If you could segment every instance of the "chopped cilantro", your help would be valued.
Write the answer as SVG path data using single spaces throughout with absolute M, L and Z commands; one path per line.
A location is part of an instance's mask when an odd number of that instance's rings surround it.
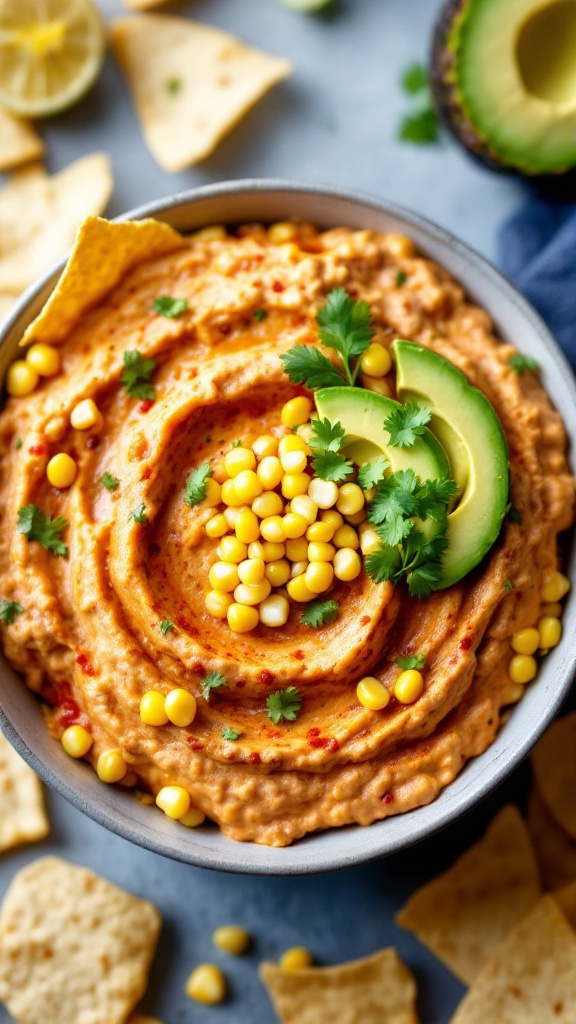
M 377 456 L 376 458 L 363 464 L 358 471 L 358 485 L 365 490 L 375 487 L 384 476 L 386 471 L 390 467 L 387 459 L 383 456 Z
M 218 671 L 214 671 L 209 673 L 201 683 L 202 693 L 203 698 L 208 702 L 210 699 L 211 691 L 216 688 L 227 685 L 227 681 L 223 675 Z
M 108 472 L 106 470 L 101 478 L 102 485 L 109 491 L 115 491 L 119 486 L 120 481 Z
M 506 579 L 503 584 L 502 587 L 503 591 L 511 592 L 515 590 L 515 585 L 513 581 L 509 579 Z
M 315 454 L 312 464 L 312 469 L 317 477 L 336 482 L 342 482 L 353 470 L 352 463 L 339 453 L 339 450 L 345 435 L 344 430 L 339 422 L 332 424 L 327 418 L 323 420 L 312 420 L 312 425 L 314 432 L 308 440 L 308 444 Z
M 166 81 L 166 91 L 171 95 L 176 95 L 181 89 L 182 85 L 182 81 L 178 78 L 174 78 Z
M 140 524 L 146 524 L 148 521 L 148 517 L 146 511 L 146 506 L 143 500 L 138 507 L 131 512 L 130 517 L 135 523 Z
M 2 598 L 0 601 L 0 621 L 5 625 L 13 624 L 17 615 L 22 614 L 24 610 L 22 606 L 18 602 L 12 601 Z
M 203 462 L 196 469 L 192 471 L 187 479 L 186 484 L 185 499 L 187 504 L 191 507 L 203 501 L 206 497 L 207 489 L 207 481 L 212 475 L 212 470 L 208 462 Z
M 34 503 L 18 509 L 18 531 L 27 537 L 29 541 L 36 540 L 47 550 L 62 557 L 66 557 L 68 553 L 68 546 L 61 541 L 61 534 L 68 524 L 67 520 L 61 516 L 51 519 L 50 514 L 44 514 Z
M 401 122 L 398 131 L 398 138 L 402 141 L 423 145 L 437 142 L 439 138 L 439 127 L 437 118 L 431 103 L 429 100 L 423 108 L 405 116 Z
M 396 274 L 395 279 L 395 283 L 397 287 L 401 287 L 407 280 L 407 276 L 405 272 L 400 269 Z
M 231 448 L 235 448 L 242 447 L 243 445 L 243 441 L 241 440 L 236 440 L 231 444 Z
M 412 95 L 416 95 L 428 88 L 428 74 L 426 68 L 421 64 L 417 62 L 413 62 L 405 68 L 401 76 L 400 81 L 402 87 L 407 94 Z
M 160 629 L 163 635 L 166 635 L 170 630 L 174 629 L 173 623 L 169 620 L 162 620 L 160 623 Z
M 23 446 L 23 442 L 21 438 L 17 437 L 15 441 L 15 448 L 16 450 L 20 450 Z
M 274 724 L 278 724 L 283 719 L 290 721 L 294 721 L 296 719 L 302 703 L 302 698 L 297 688 L 293 686 L 290 686 L 270 694 L 266 700 L 266 704 L 268 711 L 268 716 Z
M 156 367 L 156 361 L 152 359 L 146 359 L 139 351 L 125 351 L 123 355 L 124 370 L 121 376 L 121 382 L 131 397 L 155 401 L 156 397 L 156 390 L 149 380 Z
M 340 386 L 347 383 L 339 371 L 325 355 L 316 348 L 305 345 L 296 345 L 280 357 L 285 371 L 293 383 L 304 383 L 309 389 L 317 389 L 323 387 Z
M 332 481 L 338 483 L 344 481 L 348 475 L 352 473 L 353 469 L 353 464 L 342 455 L 333 451 L 327 451 L 316 456 L 312 461 L 311 465 L 316 476 L 322 479 Z
M 410 670 L 412 669 L 419 670 L 423 668 L 426 660 L 426 654 L 422 653 L 417 653 L 412 655 L 396 657 L 395 662 L 402 670 Z
M 531 357 L 519 353 L 515 353 L 509 357 L 508 364 L 515 373 L 522 375 L 527 370 L 538 372 L 540 368 L 538 361 Z
M 178 299 L 168 296 L 160 296 L 153 301 L 152 310 L 156 313 L 166 318 L 173 319 L 177 318 L 180 314 L 188 309 L 188 302 L 184 299 Z
M 405 447 L 412 446 L 415 442 L 417 437 L 423 434 L 431 417 L 430 409 L 413 401 L 408 401 L 405 406 L 395 409 L 384 421 L 383 425 L 390 435 L 389 445 L 397 447 Z
M 333 622 L 337 617 L 339 613 L 339 606 L 337 601 L 333 600 L 327 600 L 325 601 L 313 601 L 306 606 L 301 615 L 301 622 L 306 625 L 312 628 L 317 628 L 322 625 Z
M 523 517 L 521 513 L 518 509 L 513 506 L 511 506 L 508 511 L 508 517 L 511 522 L 521 525 L 523 521 Z
M 221 735 L 225 740 L 230 741 L 235 741 L 239 738 L 241 734 L 236 730 L 228 727 L 228 728 L 224 729 Z
M 268 312 L 262 308 L 258 308 L 254 310 L 254 319 L 259 322 L 263 321 L 268 317 Z
M 329 451 L 338 452 L 340 449 L 346 433 L 339 422 L 332 424 L 326 417 L 324 420 L 312 419 L 311 424 L 313 429 L 313 433 L 308 440 L 308 444 L 312 451 L 316 453 Z

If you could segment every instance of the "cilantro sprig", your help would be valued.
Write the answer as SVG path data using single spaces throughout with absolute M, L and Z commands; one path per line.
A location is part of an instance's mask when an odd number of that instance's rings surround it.
M 295 346 L 281 357 L 284 368 L 293 383 L 303 383 L 310 389 L 333 386 L 354 385 L 360 368 L 359 358 L 368 347 L 374 332 L 370 307 L 367 302 L 353 300 L 343 287 L 331 290 L 324 306 L 320 308 L 316 316 L 319 339 L 324 346 L 337 352 L 341 361 L 337 367 L 317 348 L 310 346 Z
M 279 724 L 280 721 L 284 719 L 290 721 L 295 721 L 302 705 L 302 698 L 300 693 L 295 686 L 290 686 L 270 694 L 267 698 L 266 702 L 268 718 L 275 724 Z
M 188 302 L 184 299 L 178 299 L 168 296 L 160 296 L 153 301 L 152 308 L 154 312 L 168 319 L 176 319 L 180 314 L 188 309 Z
M 514 353 L 508 359 L 508 364 L 513 371 L 520 375 L 529 370 L 534 372 L 538 372 L 540 368 L 539 362 L 533 358 L 519 353 Z
M 237 740 L 240 736 L 242 734 L 235 729 L 228 727 L 223 730 L 221 734 L 223 739 L 233 742 Z
M 425 144 L 437 142 L 439 138 L 439 124 L 432 103 L 426 68 L 422 65 L 414 62 L 405 69 L 401 76 L 400 83 L 405 93 L 411 98 L 412 110 L 403 117 L 398 129 L 398 139 L 418 144 Z
M 165 635 L 171 630 L 175 628 L 173 623 L 169 620 L 162 620 L 159 625 L 160 625 L 160 629 L 163 635 Z
M 431 412 L 429 408 L 420 405 L 414 401 L 408 401 L 406 405 L 394 410 L 384 421 L 384 427 L 390 434 L 389 446 L 398 447 L 408 447 L 414 445 L 416 438 L 422 435 L 426 428 L 426 424 L 431 420 Z
M 212 690 L 224 686 L 228 685 L 227 681 L 223 675 L 218 671 L 211 671 L 204 679 L 201 684 L 202 695 L 205 700 L 209 702 Z
M 111 492 L 115 491 L 119 487 L 120 481 L 106 470 L 101 477 L 101 481 L 104 488 Z
M 17 527 L 19 532 L 27 537 L 29 541 L 37 541 L 47 550 L 61 557 L 66 557 L 68 553 L 68 546 L 61 540 L 61 534 L 68 524 L 67 520 L 60 516 L 52 519 L 50 515 L 43 513 L 35 504 L 30 504 L 19 509 L 17 514 L 18 518 Z
M 330 480 L 338 483 L 343 481 L 353 470 L 353 464 L 338 452 L 345 437 L 345 432 L 340 423 L 331 424 L 326 417 L 324 420 L 312 419 L 311 424 L 314 432 L 307 441 L 315 456 L 311 464 L 315 475 L 321 479 Z
M 135 523 L 139 524 L 144 525 L 148 523 L 148 517 L 145 502 L 143 501 L 130 513 L 130 517 Z
M 207 481 L 213 475 L 212 470 L 208 462 L 202 462 L 196 469 L 191 472 L 186 481 L 185 498 L 186 503 L 191 507 L 201 502 L 206 498 L 207 490 Z
M 312 628 L 317 628 L 323 625 L 331 623 L 338 617 L 339 611 L 338 601 L 332 600 L 325 601 L 313 601 L 306 606 L 301 615 L 301 622 L 306 625 Z
M 124 369 L 121 377 L 121 381 L 130 397 L 154 401 L 156 397 L 156 390 L 149 380 L 157 365 L 155 359 L 148 359 L 136 350 L 123 352 Z
M 426 660 L 426 653 L 421 652 L 410 655 L 397 657 L 395 660 L 397 666 L 404 670 L 419 670 L 424 667 Z
M 359 486 L 365 490 L 375 487 L 385 475 L 386 470 L 389 468 L 389 461 L 383 456 L 377 456 L 377 457 L 363 464 L 359 469 L 357 478 Z
M 10 601 L 5 598 L 0 599 L 0 621 L 5 625 L 10 625 L 14 623 L 16 616 L 21 614 L 24 612 L 24 608 L 16 601 Z

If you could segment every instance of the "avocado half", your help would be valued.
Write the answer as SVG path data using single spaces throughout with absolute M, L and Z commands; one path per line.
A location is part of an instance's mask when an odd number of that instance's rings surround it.
M 449 129 L 470 153 L 493 168 L 512 170 L 528 175 L 547 175 L 565 172 L 576 165 L 576 0 L 449 0 L 438 21 L 433 40 L 431 67 L 432 90 L 438 114 Z

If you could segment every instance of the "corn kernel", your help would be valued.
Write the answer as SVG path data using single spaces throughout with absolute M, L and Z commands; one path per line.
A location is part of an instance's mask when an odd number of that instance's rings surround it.
M 284 532 L 287 539 L 297 539 L 304 536 L 308 528 L 308 522 L 306 518 L 293 512 L 289 512 L 283 516 L 282 521 Z
M 41 377 L 50 377 L 54 376 L 59 372 L 61 364 L 60 353 L 52 346 L 45 344 L 39 343 L 31 346 L 26 353 L 26 361 Z
M 387 706 L 390 700 L 390 693 L 386 687 L 376 677 L 365 677 L 359 681 L 356 689 L 356 693 L 359 703 L 370 710 L 375 711 L 381 710 Z
M 229 479 L 224 481 L 221 487 L 221 502 L 230 507 L 237 507 L 245 504 L 245 499 L 236 492 L 235 479 Z
M 344 525 L 335 532 L 333 539 L 333 543 L 336 548 L 349 548 L 355 550 L 360 546 L 360 542 L 357 532 L 349 525 Z
M 370 376 L 376 378 L 384 377 L 391 370 L 392 361 L 388 349 L 382 345 L 377 343 L 372 343 L 364 352 L 361 358 L 361 371 Z
M 335 531 L 333 526 L 329 523 L 318 521 L 309 526 L 306 532 L 306 537 L 309 542 L 317 542 L 326 543 L 332 540 Z
M 283 244 L 294 240 L 297 236 L 297 228 L 295 224 L 288 222 L 278 222 L 268 226 L 268 233 L 270 240 L 273 244 Z
M 222 538 L 228 531 L 229 527 L 224 514 L 222 513 L 218 513 L 209 520 L 205 525 L 205 531 L 207 535 L 212 538 Z
M 203 500 L 203 504 L 208 507 L 215 507 L 221 504 L 221 485 L 213 477 L 209 477 L 205 482 L 206 492 L 205 498 Z
M 367 520 L 367 512 L 365 508 L 360 509 L 362 510 L 352 514 L 346 514 L 346 519 L 349 524 L 354 526 L 358 526 Z
M 223 591 L 215 590 L 211 590 L 205 596 L 205 608 L 212 617 L 224 619 L 227 615 L 228 608 L 234 602 L 231 594 Z
M 539 634 L 538 629 L 532 628 L 526 628 L 516 632 L 511 639 L 511 645 L 514 651 L 520 654 L 531 655 L 535 653 L 539 646 Z
M 321 522 L 327 523 L 333 527 L 335 531 L 341 527 L 344 523 L 344 518 L 339 512 L 332 508 L 321 512 L 320 517 Z
M 338 511 L 346 516 L 354 515 L 363 509 L 365 502 L 363 491 L 357 484 L 351 483 L 345 483 L 340 487 L 336 506 Z
M 367 522 L 361 524 L 359 529 L 360 543 L 360 548 L 364 557 L 381 549 L 381 542 L 374 528 Z
M 292 433 L 281 438 L 279 442 L 278 453 L 281 460 L 286 454 L 296 452 L 304 453 L 306 456 L 310 456 L 312 453 L 305 439 L 299 434 Z
M 241 472 L 247 470 L 254 470 L 256 466 L 256 456 L 252 449 L 241 447 L 235 447 L 226 453 L 224 463 L 226 471 L 229 477 L 234 478 Z
M 308 541 L 305 536 L 300 538 L 287 540 L 285 546 L 286 557 L 293 562 L 308 561 Z
M 286 971 L 294 971 L 312 966 L 313 959 L 311 954 L 305 947 L 292 947 L 283 953 L 279 960 L 279 966 Z
M 263 489 L 267 491 L 272 490 L 279 485 L 284 475 L 284 471 L 280 459 L 276 456 L 267 456 L 262 459 L 257 468 L 257 476 Z
M 415 247 L 413 241 L 406 236 L 399 234 L 387 234 L 385 240 L 388 251 L 393 255 L 399 257 L 412 257 L 415 252 Z
M 308 553 L 307 557 L 310 562 L 330 562 L 334 557 L 336 550 L 332 544 L 320 542 L 311 542 L 308 546 Z
M 560 641 L 562 633 L 562 628 L 560 620 L 556 617 L 550 616 L 545 616 L 539 620 L 538 624 L 539 640 L 539 649 L 546 650 L 556 646 Z
M 271 435 L 262 435 L 253 442 L 252 448 L 259 463 L 261 461 L 266 457 L 271 456 L 276 456 L 278 452 L 278 439 Z
M 226 521 L 230 529 L 234 529 L 235 527 L 236 521 L 241 511 L 245 510 L 249 507 L 245 505 L 240 505 L 235 507 L 228 507 L 224 509 L 223 514 Z
M 256 497 L 262 493 L 263 487 L 262 483 L 257 474 L 252 470 L 242 470 L 234 479 L 234 489 L 237 496 L 241 499 L 241 503 L 251 503 Z
M 218 549 L 218 553 L 220 560 L 226 563 L 238 564 L 247 558 L 247 544 L 241 541 L 235 536 L 227 536 L 222 537 Z
M 187 791 L 182 787 L 176 785 L 170 786 L 171 785 L 162 787 L 156 796 L 155 803 L 170 818 L 177 821 L 189 812 L 191 799 Z
M 260 531 L 265 540 L 278 544 L 283 543 L 286 539 L 282 517 L 277 515 L 261 519 L 260 527 Z
M 301 473 L 306 469 L 307 463 L 307 457 L 303 451 L 290 451 L 281 456 L 280 460 L 283 470 L 287 473 Z
M 197 230 L 191 237 L 195 240 L 207 242 L 224 240 L 227 236 L 227 229 L 222 225 L 211 225 L 204 228 Z
M 74 459 L 66 453 L 59 453 L 50 459 L 46 467 L 46 475 L 49 482 L 52 486 L 61 490 L 69 487 L 73 484 L 77 474 L 77 465 Z
M 73 428 L 79 430 L 87 430 L 96 426 L 101 419 L 101 415 L 95 403 L 90 397 L 79 402 L 72 410 L 70 416 L 70 423 Z
M 262 557 L 266 563 L 277 561 L 285 556 L 285 545 L 282 543 L 269 541 L 265 541 L 262 545 Z
M 558 571 L 554 571 L 545 577 L 542 589 L 542 597 L 544 602 L 556 602 L 561 600 L 567 594 L 570 589 L 570 582 L 567 577 Z
M 291 599 L 297 602 L 302 603 L 308 602 L 316 599 L 317 595 L 306 586 L 305 576 L 302 574 L 295 577 L 288 582 L 286 586 L 287 591 Z
M 264 578 L 266 567 L 264 559 L 260 557 L 248 558 L 238 565 L 238 573 L 241 583 L 248 584 L 259 584 Z
M 259 540 L 248 545 L 248 559 L 252 559 L 257 558 L 263 559 L 263 545 Z
M 201 810 L 195 807 L 191 807 L 187 813 L 178 819 L 178 822 L 188 828 L 194 828 L 204 823 L 206 815 Z
M 9 395 L 16 397 L 23 397 L 33 392 L 37 385 L 39 380 L 39 375 L 37 371 L 24 360 L 17 360 L 10 365 L 7 372 L 6 381 L 6 389 Z
M 281 488 L 283 496 L 287 499 L 292 499 L 299 495 L 307 494 L 310 483 L 310 478 L 305 472 L 296 472 L 292 473 L 286 473 L 282 481 Z
M 544 617 L 550 616 L 558 618 L 562 615 L 563 608 L 561 602 L 554 602 L 552 603 L 547 603 L 542 605 L 540 609 L 541 616 Z
M 363 488 L 363 492 L 365 500 L 365 503 L 370 503 L 373 499 L 377 490 L 376 486 L 369 488 Z
M 304 396 L 297 396 L 286 403 L 283 407 L 281 413 L 281 422 L 287 428 L 292 429 L 308 421 L 312 408 L 312 402 Z
M 195 718 L 197 707 L 196 699 L 193 694 L 182 688 L 175 688 L 166 695 L 165 702 L 165 711 L 171 723 L 180 727 L 187 727 Z
M 337 579 L 345 582 L 349 582 L 357 578 L 360 574 L 362 567 L 362 562 L 360 557 L 356 550 L 344 547 L 337 550 L 333 560 L 334 571 Z
M 273 594 L 260 603 L 259 610 L 260 621 L 265 625 L 272 628 L 280 627 L 285 625 L 289 616 L 289 602 L 282 594 Z
M 309 525 L 314 523 L 318 514 L 318 505 L 306 494 L 294 496 L 290 504 L 290 510 L 296 514 L 304 517 Z
M 93 737 L 85 728 L 80 725 L 72 725 L 65 729 L 61 737 L 61 743 L 63 748 L 68 755 L 74 758 L 81 758 L 85 756 L 91 748 L 93 743 Z
M 195 968 L 188 977 L 185 987 L 186 994 L 198 1002 L 208 1005 L 213 1005 L 222 1002 L 226 996 L 226 981 L 220 969 L 214 964 L 202 964 Z
M 265 575 L 273 587 L 280 587 L 285 585 L 291 577 L 291 567 L 289 562 L 285 558 L 277 561 L 268 563 L 265 568 Z
M 511 683 L 504 687 L 501 693 L 502 705 L 503 706 L 514 704 L 518 702 L 526 691 L 524 685 Z
M 145 692 L 142 696 L 140 702 L 139 711 L 141 720 L 144 724 L 157 727 L 165 726 L 168 722 L 168 716 L 165 709 L 165 697 L 163 693 L 159 691 L 151 690 Z
M 271 590 L 271 584 L 268 578 L 264 578 L 259 583 L 251 584 L 240 583 L 234 590 L 234 598 L 236 603 L 240 605 L 255 606 L 268 597 Z
M 209 571 L 209 582 L 213 590 L 218 591 L 231 592 L 240 583 L 237 566 L 230 562 L 217 561 L 213 564 Z
M 245 952 L 250 943 L 250 934 L 242 927 L 231 925 L 227 925 L 218 927 L 212 934 L 212 941 L 219 949 L 232 955 L 240 955 Z
M 534 657 L 527 655 L 517 654 L 510 660 L 508 669 L 510 678 L 512 682 L 525 684 L 533 680 L 537 672 L 537 663 Z
M 257 515 L 251 510 L 242 510 L 239 514 L 236 520 L 235 527 L 236 538 L 243 543 L 248 544 L 258 540 L 260 536 L 260 525 Z
M 252 511 L 261 519 L 270 517 L 275 515 L 279 515 L 283 510 L 284 504 L 281 496 L 273 491 L 268 490 L 256 497 L 252 503 Z
M 418 700 L 422 694 L 424 689 L 424 682 L 422 674 L 418 671 L 413 669 L 401 672 L 395 681 L 394 690 L 394 694 L 399 702 L 405 704 L 411 704 Z
M 309 565 L 309 563 L 307 559 L 299 561 L 292 563 L 291 568 L 290 576 L 293 578 L 304 575 Z
M 308 445 L 311 437 L 315 436 L 315 432 L 314 428 L 310 422 L 299 425 L 296 429 L 296 435 Z M 316 411 L 313 409 L 311 415 L 316 415 Z
M 234 603 L 229 606 L 227 617 L 228 625 L 233 632 L 240 633 L 248 632 L 256 628 L 259 622 L 259 614 L 257 608 L 248 606 L 244 604 Z
M 317 594 L 322 593 L 329 589 L 333 582 L 334 576 L 334 570 L 332 565 L 328 562 L 312 562 L 305 571 L 305 582 L 308 589 Z
M 373 377 L 364 373 L 362 376 L 362 385 L 368 390 L 372 391 L 385 397 L 391 397 L 391 390 L 385 379 L 381 377 Z
M 123 757 L 120 749 L 116 748 L 102 752 L 98 758 L 96 768 L 96 772 L 101 781 L 111 784 L 118 782 L 124 777 L 127 771 L 127 765 Z
M 319 478 L 312 478 L 309 483 L 308 494 L 320 509 L 328 509 L 335 505 L 339 495 L 338 488 L 335 482 L 331 481 L 323 480 Z

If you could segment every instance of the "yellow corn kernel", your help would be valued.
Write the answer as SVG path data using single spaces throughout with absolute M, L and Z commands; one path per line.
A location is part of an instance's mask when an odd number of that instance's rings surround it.
M 367 488 L 363 489 L 364 499 L 365 497 L 365 503 L 370 503 L 373 499 L 377 491 L 377 487 Z
M 308 528 L 308 522 L 306 518 L 294 512 L 287 512 L 282 519 L 283 528 L 285 535 L 288 540 L 297 539 L 304 536 Z
M 248 632 L 256 628 L 259 622 L 259 616 L 258 609 L 254 607 L 250 607 L 244 604 L 234 603 L 229 606 L 227 617 L 228 625 L 233 632 L 240 633 Z
M 307 494 L 311 478 L 305 472 L 295 472 L 293 473 L 286 473 L 282 481 L 281 488 L 283 496 L 287 499 L 292 499 L 299 495 Z
M 73 484 L 77 474 L 77 465 L 74 459 L 66 453 L 59 453 L 50 459 L 46 467 L 46 475 L 49 482 L 53 487 L 60 489 L 65 489 L 69 487 Z
M 210 225 L 193 233 L 192 238 L 199 241 L 219 241 L 224 240 L 227 236 L 227 229 L 222 225 Z
M 380 377 L 373 377 L 363 373 L 362 378 L 362 384 L 366 389 L 387 397 L 391 397 L 391 390 L 384 378 Z
M 93 737 L 85 728 L 80 725 L 72 725 L 65 729 L 61 737 L 61 743 L 63 748 L 68 755 L 74 758 L 82 758 L 88 753 L 92 746 L 93 742 Z
M 283 520 L 278 514 L 261 520 L 260 527 L 260 531 L 265 540 L 279 544 L 283 543 L 286 539 L 286 535 L 284 531 Z
M 525 687 L 520 684 L 509 683 L 501 692 L 502 706 L 514 704 L 518 702 L 525 692 Z
M 556 617 L 550 616 L 545 616 L 539 620 L 538 624 L 539 640 L 539 649 L 546 650 L 556 646 L 560 641 L 562 633 L 562 628 L 560 620 Z
M 252 512 L 261 519 L 267 518 L 281 513 L 284 507 L 284 503 L 280 495 L 271 490 L 267 490 L 253 500 L 252 505 Z
M 305 572 L 305 582 L 308 589 L 317 594 L 322 593 L 329 589 L 333 582 L 334 578 L 334 568 L 328 561 L 322 562 L 311 562 Z
M 101 781 L 111 784 L 118 782 L 124 777 L 128 769 L 125 761 L 119 748 L 114 748 L 101 753 L 97 761 L 96 770 L 97 774 Z
M 327 523 L 333 527 L 335 531 L 341 527 L 344 523 L 344 518 L 339 512 L 332 508 L 331 508 L 320 513 L 320 521 L 326 523 Z
M 307 587 L 304 574 L 301 574 L 290 580 L 286 585 L 286 589 L 291 599 L 300 603 L 304 603 L 316 599 L 317 595 Z
M 234 490 L 241 503 L 249 504 L 259 495 L 262 493 L 263 485 L 257 474 L 252 470 L 242 470 L 234 479 Z
M 328 509 L 335 505 L 339 495 L 338 487 L 335 482 L 324 480 L 316 477 L 309 481 L 308 494 L 320 509 Z
M 268 563 L 265 568 L 265 576 L 273 587 L 282 587 L 287 583 L 291 576 L 291 567 L 289 562 L 285 559 L 281 559 L 277 561 Z
M 301 473 L 306 469 L 307 463 L 307 457 L 303 451 L 289 451 L 281 457 L 280 461 L 283 469 L 286 473 Z
M 247 544 L 241 541 L 235 536 L 227 536 L 222 537 L 218 549 L 218 553 L 220 560 L 227 563 L 238 564 L 247 558 Z
M 335 532 L 334 528 L 330 523 L 318 521 L 309 526 L 306 532 L 306 537 L 309 542 L 315 542 L 326 543 L 331 541 Z
M 380 378 L 388 374 L 391 368 L 392 362 L 388 349 L 378 343 L 372 343 L 364 352 L 361 359 L 361 369 L 363 373 L 375 378 Z
M 246 584 L 259 584 L 264 578 L 266 567 L 264 559 L 260 557 L 248 558 L 238 565 L 238 573 L 241 583 Z
M 190 795 L 184 788 L 176 785 L 170 786 L 171 785 L 162 787 L 156 796 L 155 803 L 170 818 L 177 821 L 189 812 L 191 801 Z
M 9 395 L 16 397 L 23 397 L 31 393 L 37 386 L 39 379 L 39 375 L 37 371 L 24 360 L 17 360 L 9 366 L 6 378 L 6 389 Z
M 240 581 L 236 564 L 229 562 L 217 561 L 211 567 L 209 571 L 209 582 L 213 590 L 217 591 L 232 592 Z
M 364 522 L 359 526 L 360 546 L 363 555 L 365 556 L 381 549 L 381 543 L 379 538 L 374 528 L 368 522 Z
M 174 688 L 166 695 L 165 702 L 165 711 L 171 723 L 180 727 L 187 727 L 195 718 L 197 707 L 196 699 L 193 694 L 182 688 Z
M 204 823 L 205 819 L 205 814 L 199 809 L 195 807 L 191 807 L 187 813 L 178 819 L 179 823 L 189 828 L 194 828 Z
M 263 545 L 259 540 L 248 545 L 248 559 L 252 559 L 257 558 L 263 559 Z
M 271 584 L 268 578 L 264 578 L 259 583 L 251 584 L 240 583 L 234 590 L 234 598 L 236 603 L 240 605 L 255 606 L 268 597 L 271 590 Z
M 333 536 L 333 543 L 336 548 L 349 548 L 355 550 L 360 546 L 360 541 L 357 532 L 349 525 L 344 525 L 338 529 Z
M 257 468 L 257 476 L 264 490 L 270 491 L 279 485 L 283 478 L 284 472 L 280 459 L 276 456 L 267 456 L 262 459 Z
M 292 429 L 308 421 L 312 408 L 312 402 L 306 396 L 297 396 L 286 403 L 283 407 L 281 413 L 281 422 L 287 428 Z
M 411 704 L 418 700 L 422 694 L 424 689 L 424 680 L 422 675 L 418 670 L 410 669 L 400 673 L 395 682 L 394 689 L 394 694 L 399 702 L 405 704 Z
M 152 726 L 159 727 L 166 725 L 169 719 L 165 707 L 165 697 L 163 693 L 159 691 L 151 690 L 146 692 L 141 696 L 139 711 L 141 720 L 144 724 Z
M 308 561 L 308 541 L 305 536 L 295 539 L 286 540 L 285 551 L 286 557 L 293 562 Z
M 362 568 L 362 561 L 357 551 L 351 548 L 344 547 L 337 550 L 333 560 L 333 565 L 335 574 L 338 579 L 345 582 L 350 582 L 358 577 Z
M 354 526 L 358 526 L 367 520 L 367 512 L 365 508 L 353 514 L 346 514 L 346 519 L 349 524 Z
M 240 512 L 236 520 L 235 527 L 236 538 L 243 543 L 248 544 L 258 540 L 260 536 L 260 526 L 258 518 L 254 511 L 250 510 L 245 510 Z
M 235 479 L 229 479 L 224 481 L 221 487 L 221 502 L 230 507 L 237 507 L 245 504 L 245 499 L 239 496 L 236 490 Z
M 311 542 L 308 546 L 308 552 L 307 557 L 310 562 L 330 562 L 334 557 L 336 550 L 332 544 L 321 542 Z
M 540 645 L 539 642 L 540 638 L 538 629 L 534 628 L 526 628 L 516 632 L 511 639 L 511 645 L 514 651 L 520 654 L 529 655 L 533 655 Z
M 219 949 L 232 955 L 240 955 L 246 951 L 250 943 L 250 935 L 244 928 L 233 925 L 225 925 L 218 928 L 212 933 L 212 941 Z
M 306 494 L 294 496 L 290 504 L 290 510 L 296 514 L 304 517 L 309 525 L 314 523 L 318 514 L 318 505 Z
M 415 247 L 413 241 L 404 235 L 398 234 L 388 234 L 386 237 L 386 247 L 391 254 L 398 257 L 410 257 L 414 255 L 415 251 Z
M 233 602 L 231 594 L 223 591 L 215 590 L 211 590 L 205 596 L 205 606 L 207 611 L 213 617 L 222 619 L 226 618 L 228 609 Z
M 359 681 L 356 689 L 356 693 L 359 703 L 370 710 L 375 711 L 381 710 L 387 706 L 390 700 L 390 693 L 386 687 L 376 677 L 365 677 Z
M 347 483 L 340 486 L 336 507 L 339 512 L 346 516 L 354 515 L 364 508 L 365 500 L 363 492 L 359 485 L 352 483 Z
M 517 654 L 510 660 L 508 669 L 510 678 L 512 682 L 525 684 L 533 680 L 537 672 L 537 663 L 535 658 L 529 655 Z
M 312 453 L 306 441 L 300 434 L 290 434 L 279 439 L 278 454 L 281 459 L 287 454 L 293 452 L 301 452 L 310 457 Z
M 234 478 L 241 472 L 247 470 L 254 470 L 256 466 L 256 456 L 253 450 L 243 447 L 235 447 L 226 453 L 224 463 L 226 471 L 229 477 Z
M 87 430 L 96 426 L 101 421 L 101 415 L 93 399 L 88 398 L 79 402 L 72 410 L 70 416 L 70 423 L 73 428 L 79 430 Z
M 304 575 L 308 567 L 309 563 L 307 559 L 295 562 L 291 566 L 291 570 L 290 575 L 292 579 L 299 576 Z
M 258 462 L 262 461 L 265 457 L 276 456 L 278 452 L 278 439 L 271 435 L 262 435 L 253 442 L 251 447 L 256 456 Z
M 279 542 L 265 541 L 262 545 L 262 556 L 265 562 L 268 563 L 279 560 L 285 556 L 285 545 Z
M 294 971 L 312 966 L 313 960 L 311 953 L 305 947 L 292 947 L 283 953 L 279 960 L 279 966 L 286 971 Z
M 290 608 L 288 600 L 282 594 L 272 594 L 263 601 L 259 606 L 259 611 L 260 621 L 265 625 L 272 628 L 277 628 L 285 625 L 288 619 Z
M 223 514 L 226 521 L 230 529 L 234 529 L 238 516 L 241 511 L 245 510 L 249 507 L 245 505 L 241 505 L 234 507 L 228 507 L 224 509 Z
M 288 222 L 278 222 L 268 226 L 268 233 L 270 241 L 275 244 L 283 244 L 294 240 L 297 236 L 298 232 L 295 224 Z
M 221 971 L 215 964 L 201 964 L 192 971 L 187 980 L 185 987 L 186 994 L 198 1002 L 208 1005 L 216 1005 L 225 999 L 227 990 L 225 978 Z
M 551 603 L 543 604 L 540 609 L 541 616 L 544 617 L 550 616 L 558 618 L 562 615 L 563 608 L 561 602 L 555 602 Z
M 203 504 L 208 507 L 215 507 L 221 504 L 222 499 L 221 496 L 221 485 L 212 476 L 205 481 L 206 495 L 203 500 Z
M 223 513 L 219 513 L 212 517 L 205 525 L 205 531 L 207 535 L 212 538 L 221 538 L 228 532 L 229 526 Z
M 31 346 L 26 353 L 26 361 L 41 377 L 50 377 L 54 376 L 59 372 L 61 364 L 60 354 L 56 348 L 46 344 L 39 343 Z
M 544 602 L 560 602 L 570 589 L 570 582 L 567 577 L 558 571 L 554 571 L 545 577 L 542 589 L 542 598 Z

